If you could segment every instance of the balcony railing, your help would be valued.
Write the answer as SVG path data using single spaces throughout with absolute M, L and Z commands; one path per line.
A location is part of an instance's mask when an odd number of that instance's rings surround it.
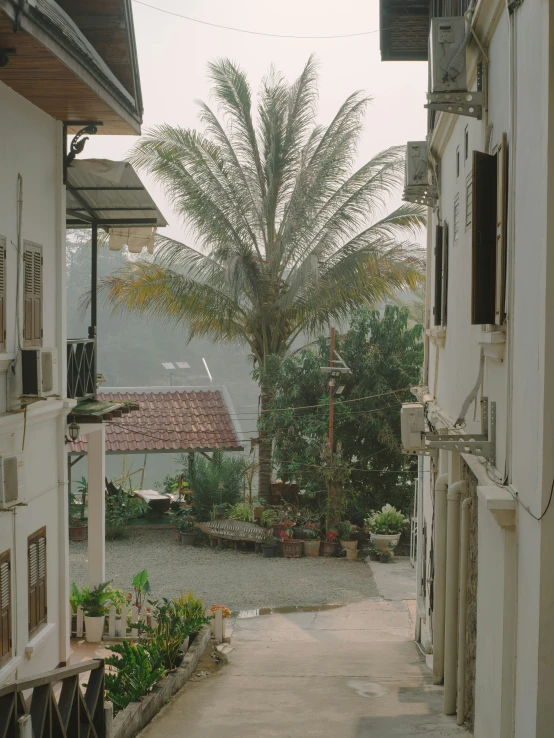
M 106 723 L 104 699 L 104 660 L 95 659 L 73 666 L 65 667 L 36 676 L 23 679 L 0 687 L 0 734 L 6 738 L 19 738 L 23 735 L 31 735 L 35 738 L 106 738 Z M 86 687 L 80 683 L 80 676 L 89 672 Z
M 94 399 L 96 395 L 96 363 L 95 359 L 96 345 L 96 341 L 93 337 L 84 339 L 68 339 L 67 346 L 67 398 L 80 400 L 87 399 Z

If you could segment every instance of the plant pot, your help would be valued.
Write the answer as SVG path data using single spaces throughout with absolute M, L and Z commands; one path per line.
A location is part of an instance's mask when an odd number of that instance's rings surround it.
M 379 557 L 380 562 L 385 564 L 389 562 L 392 557 L 392 554 L 387 552 L 383 552 Z
M 385 553 L 392 557 L 400 538 L 400 533 L 392 535 L 375 534 L 371 533 L 371 541 L 377 550 L 378 555 Z
M 288 527 L 282 524 L 276 524 L 274 525 L 273 526 L 273 535 L 278 538 L 279 538 L 282 532 L 286 532 L 287 528 Z
M 345 541 L 341 540 L 340 543 L 341 549 L 348 551 L 353 551 L 357 550 L 358 545 L 358 541 L 356 540 Z
M 196 540 L 196 533 L 193 533 L 181 531 L 180 534 L 180 539 L 182 544 L 187 545 L 194 545 L 194 544 Z
M 262 518 L 261 517 L 265 508 L 261 505 L 253 507 L 253 514 L 256 519 Z
M 296 540 L 305 540 L 305 533 L 303 528 L 301 527 L 296 526 L 292 528 L 293 538 Z
M 92 643 L 97 643 L 101 642 L 104 629 L 105 620 L 105 616 L 92 617 L 86 616 L 84 617 L 85 627 L 85 637 L 87 642 Z
M 335 556 L 337 552 L 339 547 L 339 543 L 335 542 L 321 541 L 320 550 L 320 555 L 328 557 L 331 556 Z
M 272 544 L 274 545 L 261 545 L 263 557 L 265 558 L 269 558 L 276 557 L 277 555 L 277 544 Z
M 358 556 L 358 550 L 346 550 L 346 556 L 348 560 L 357 560 Z
M 303 541 L 291 539 L 280 543 L 281 549 L 281 555 L 286 558 L 298 558 L 302 556 L 303 546 Z
M 319 556 L 319 553 L 321 544 L 321 540 L 306 540 L 303 542 L 304 552 L 305 555 L 311 557 L 315 557 Z
M 69 526 L 69 540 L 74 541 L 82 541 L 86 540 L 87 536 L 87 526 L 83 525 L 78 526 Z

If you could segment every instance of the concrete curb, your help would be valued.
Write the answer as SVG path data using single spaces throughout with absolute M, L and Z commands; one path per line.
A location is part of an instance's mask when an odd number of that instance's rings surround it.
M 139 702 L 132 702 L 123 710 L 117 714 L 113 721 L 113 731 L 110 738 L 134 738 L 152 719 L 162 708 L 171 697 L 185 684 L 192 675 L 211 637 L 211 627 L 207 624 L 201 630 L 185 656 L 181 665 L 174 671 L 169 674 L 155 686 L 153 690 Z

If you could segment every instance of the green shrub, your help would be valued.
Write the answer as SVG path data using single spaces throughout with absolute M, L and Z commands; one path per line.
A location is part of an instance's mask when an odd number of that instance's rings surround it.
M 149 509 L 147 503 L 121 488 L 119 488 L 116 495 L 106 495 L 105 506 L 106 536 L 109 540 L 115 540 L 124 536 L 125 528 L 130 520 L 146 513 Z
M 105 678 L 106 697 L 113 703 L 115 713 L 124 708 L 130 703 L 139 700 L 149 692 L 153 687 L 165 674 L 165 670 L 156 652 L 150 649 L 147 644 L 133 644 L 127 640 L 123 640 L 120 644 L 111 645 L 109 649 L 114 654 L 105 659 L 105 664 L 113 668 L 106 671 Z
M 104 582 L 92 589 L 83 590 L 82 594 L 81 603 L 85 616 L 90 617 L 99 617 L 105 615 L 106 613 L 109 600 L 109 591 L 108 589 L 110 582 Z
M 238 502 L 229 509 L 226 514 L 227 519 L 248 522 L 254 522 L 255 518 L 252 506 L 246 502 Z
M 244 471 L 244 461 L 242 457 L 233 457 L 222 452 L 215 452 L 210 460 L 203 457 L 198 458 L 195 463 L 193 479 L 188 480 L 192 491 L 192 499 L 197 521 L 209 521 L 213 506 L 221 504 L 233 505 L 239 501 L 243 485 Z
M 372 512 L 365 522 L 368 530 L 374 533 L 382 535 L 395 535 L 401 533 L 410 520 L 394 507 L 389 504 L 385 504 L 380 512 Z

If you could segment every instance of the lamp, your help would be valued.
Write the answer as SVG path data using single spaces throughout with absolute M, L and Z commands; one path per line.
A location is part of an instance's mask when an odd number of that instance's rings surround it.
M 70 440 L 74 442 L 75 441 L 79 438 L 80 432 L 80 427 L 74 420 L 68 427 L 68 433 Z

